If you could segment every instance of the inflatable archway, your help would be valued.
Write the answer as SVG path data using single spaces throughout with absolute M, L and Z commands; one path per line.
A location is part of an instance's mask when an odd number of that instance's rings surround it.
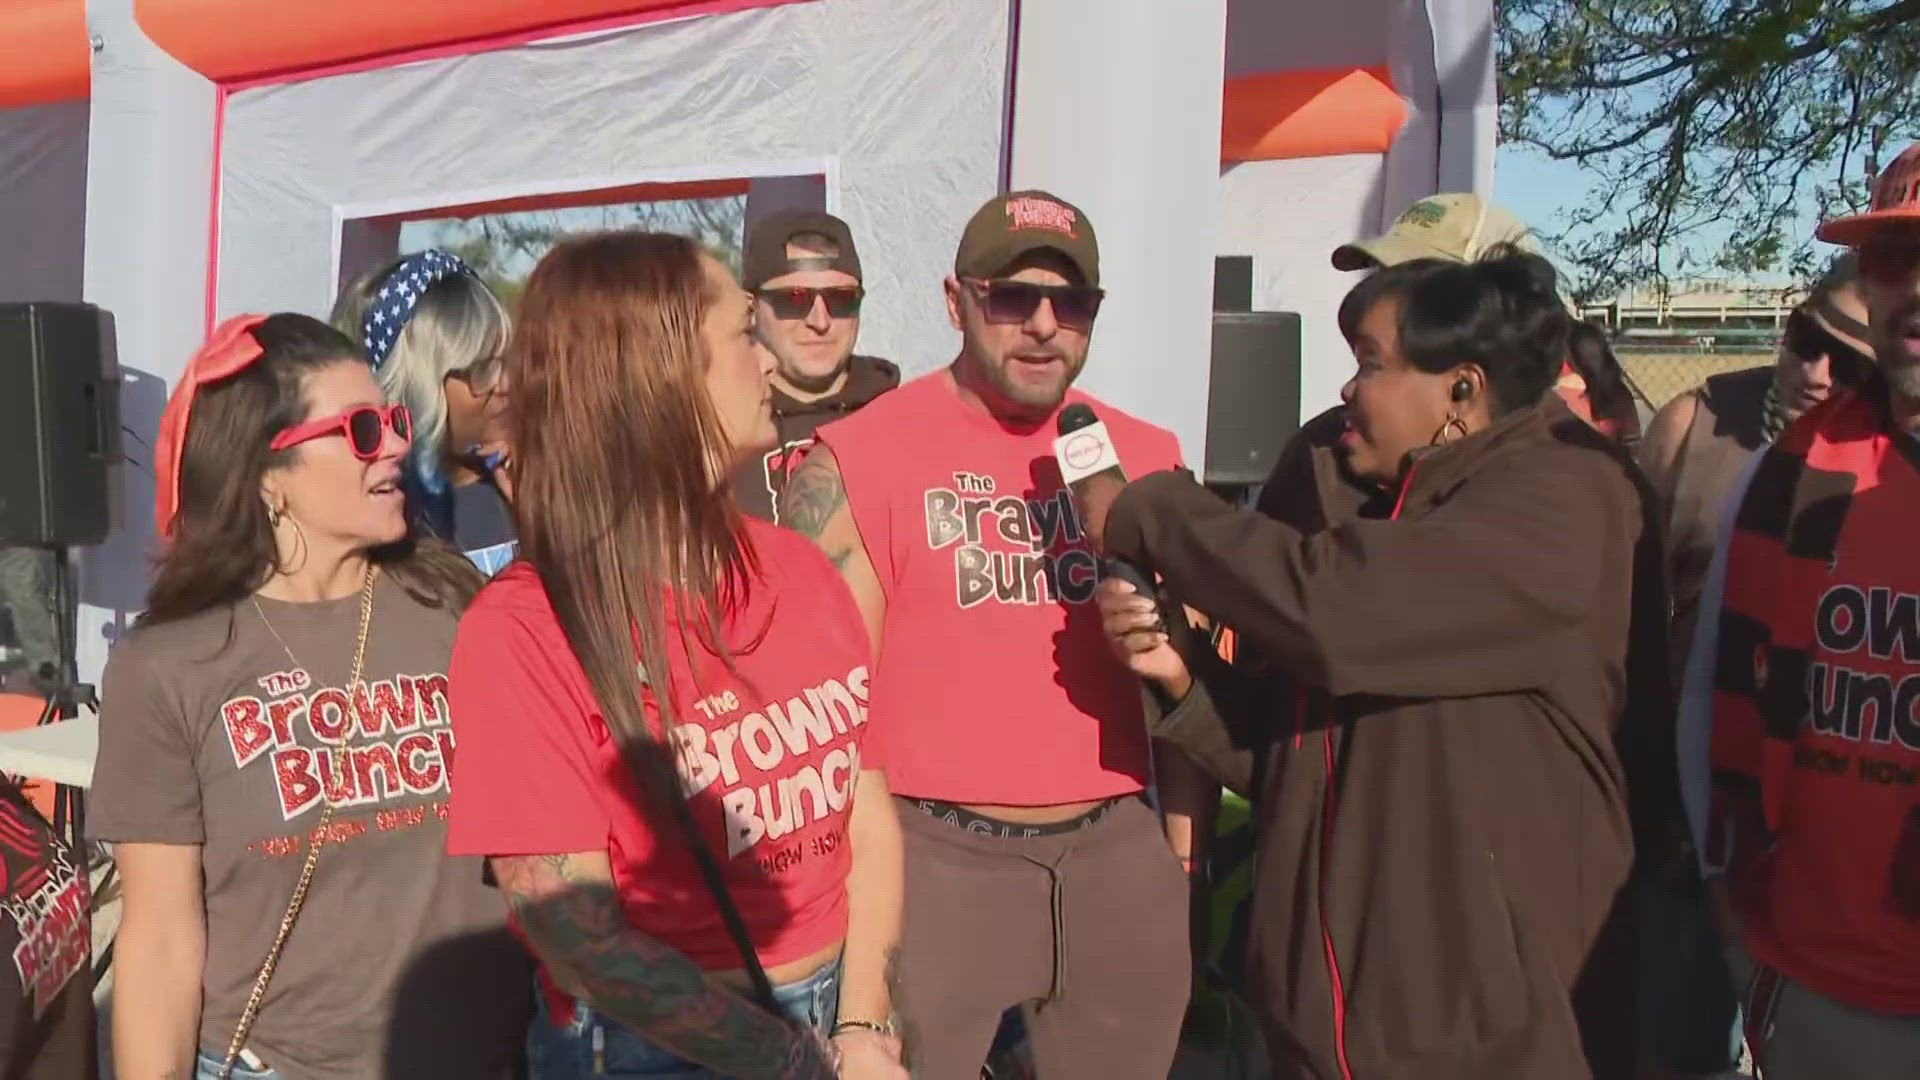
M 1382 227 L 1407 202 L 1436 190 L 1489 189 L 1493 143 L 1490 0 L 1008 0 L 466 0 L 458 5 L 404 5 L 385 0 L 19 0 L 0 9 L 0 227 L 84 268 L 84 297 L 116 312 L 131 395 L 123 411 L 136 434 L 149 436 L 160 396 L 211 319 L 245 309 L 327 310 L 342 275 L 393 249 L 401 220 L 702 190 L 746 193 L 749 219 L 770 207 L 812 200 L 846 217 L 861 237 L 871 293 L 861 344 L 917 373 L 946 362 L 954 345 L 938 293 L 962 222 L 981 199 L 1006 186 L 1049 186 L 1086 208 L 1100 232 L 1109 295 L 1085 381 L 1098 394 L 1177 431 L 1191 459 L 1203 451 L 1212 261 L 1220 253 L 1255 257 L 1255 307 L 1303 313 L 1303 410 L 1324 408 L 1350 366 L 1331 321 L 1346 279 L 1327 264 L 1332 246 Z M 126 478 L 126 536 L 85 557 L 82 674 L 96 672 L 113 627 L 139 606 L 151 486 L 134 468 Z M 49 269 L 61 258 L 0 259 L 0 299 L 73 294 Z

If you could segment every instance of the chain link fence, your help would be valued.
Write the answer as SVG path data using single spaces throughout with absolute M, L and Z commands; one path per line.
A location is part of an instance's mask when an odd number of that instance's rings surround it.
M 1729 349 L 1682 351 L 1669 345 L 1654 348 L 1636 347 L 1628 342 L 1616 341 L 1614 345 L 1617 357 L 1634 393 L 1650 410 L 1657 411 L 1675 397 L 1697 387 L 1707 378 L 1722 373 L 1770 365 L 1776 356 L 1772 347 L 1744 347 Z

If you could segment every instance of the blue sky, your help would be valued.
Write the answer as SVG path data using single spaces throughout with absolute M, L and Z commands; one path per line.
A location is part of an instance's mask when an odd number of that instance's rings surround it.
M 1553 161 L 1538 151 L 1525 147 L 1503 146 L 1496 153 L 1495 200 L 1536 230 L 1553 231 L 1564 224 L 1564 212 L 1580 205 L 1593 189 L 1593 176 L 1573 163 Z M 1726 229 L 1702 229 L 1691 247 L 1696 256 L 1708 259 L 1726 238 Z M 1817 222 L 1810 198 L 1799 230 L 1802 235 L 1810 235 Z M 1762 281 L 1785 281 L 1786 274 L 1760 276 Z M 1715 273 L 1704 269 L 1694 273 L 1703 276 Z

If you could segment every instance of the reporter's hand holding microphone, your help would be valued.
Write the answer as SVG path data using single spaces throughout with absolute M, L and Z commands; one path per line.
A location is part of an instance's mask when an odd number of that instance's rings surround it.
M 1174 646 L 1152 582 L 1138 569 L 1118 559 L 1102 558 L 1103 578 L 1095 593 L 1105 635 L 1118 656 L 1137 676 L 1154 682 L 1175 701 L 1184 697 L 1193 682 L 1186 663 Z M 1061 410 L 1054 453 L 1078 510 L 1083 529 L 1097 552 L 1104 552 L 1104 531 L 1108 511 L 1128 481 L 1106 429 L 1089 406 L 1079 402 Z

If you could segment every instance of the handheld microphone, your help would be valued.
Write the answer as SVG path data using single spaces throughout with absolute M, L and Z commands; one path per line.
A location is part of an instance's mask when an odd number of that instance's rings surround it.
M 1053 444 L 1055 457 L 1079 513 L 1083 530 L 1097 550 L 1101 549 L 1107 512 L 1128 481 L 1110 435 L 1089 404 L 1076 402 L 1062 409 L 1057 422 L 1058 436 Z M 1102 576 L 1119 578 L 1130 583 L 1142 596 L 1153 597 L 1156 589 L 1144 574 L 1121 559 L 1102 557 Z

